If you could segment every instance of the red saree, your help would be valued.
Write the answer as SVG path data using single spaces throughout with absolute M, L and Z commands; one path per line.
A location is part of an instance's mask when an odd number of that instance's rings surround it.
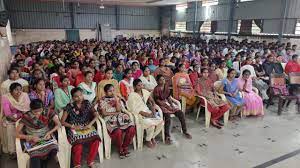
M 218 96 L 213 92 L 213 82 L 210 78 L 206 79 L 202 77 L 197 82 L 195 88 L 197 94 L 202 96 L 206 98 L 207 101 L 208 111 L 211 112 L 211 120 L 215 121 L 216 120 L 223 116 L 224 113 L 230 109 L 230 108 L 229 104 L 224 101 Z M 202 99 L 201 99 L 200 103 L 203 105 L 204 103 Z

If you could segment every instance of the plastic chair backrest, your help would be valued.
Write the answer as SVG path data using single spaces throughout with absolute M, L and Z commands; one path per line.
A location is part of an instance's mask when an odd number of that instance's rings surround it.
M 270 83 L 270 85 L 271 87 L 276 86 L 281 86 L 286 85 L 286 83 L 285 78 L 283 74 L 271 74 Z
M 289 74 L 289 78 L 290 84 L 300 84 L 300 73 L 298 72 L 294 72 Z
M 287 63 L 281 63 L 282 68 L 285 69 Z

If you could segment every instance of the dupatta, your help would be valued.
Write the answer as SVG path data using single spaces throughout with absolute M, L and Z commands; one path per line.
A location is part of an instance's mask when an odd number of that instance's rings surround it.
M 181 95 L 189 95 L 190 97 L 194 96 L 194 92 L 191 81 L 190 80 L 189 75 L 185 73 L 176 73 L 174 77 L 173 78 L 172 82 L 173 88 L 173 95 L 175 99 L 179 99 Z
M 19 98 L 19 101 L 18 101 L 9 93 L 5 94 L 7 95 L 2 95 L 4 96 L 10 101 L 11 105 L 19 111 L 25 112 L 30 110 L 29 104 L 30 106 L 30 100 L 28 94 L 24 92 L 22 92 Z
M 62 109 L 67 106 L 67 104 L 71 102 L 72 101 L 71 90 L 75 87 L 71 86 L 68 86 L 68 93 L 64 93 L 66 92 L 64 90 L 60 88 L 56 89 L 54 94 L 55 96 L 55 109 L 57 112 L 61 109 Z
M 80 87 L 83 91 L 83 95 L 85 100 L 87 100 L 91 103 L 93 102 L 96 96 L 95 90 L 96 88 L 96 82 L 92 82 L 92 84 L 90 88 L 85 82 L 81 82 L 83 83 L 80 83 L 78 87 Z
M 150 98 L 151 93 L 148 91 L 144 89 L 142 90 L 143 96 L 140 96 L 138 93 L 134 92 L 130 93 L 129 97 L 128 98 L 128 103 L 127 101 L 128 109 L 129 111 L 135 113 L 135 114 L 139 114 L 140 111 L 149 111 L 149 107 L 148 109 L 146 102 L 147 103 L 149 96 Z

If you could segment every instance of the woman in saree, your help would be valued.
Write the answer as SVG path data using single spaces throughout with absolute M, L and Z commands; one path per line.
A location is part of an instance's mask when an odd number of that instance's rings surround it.
M 172 142 L 170 136 L 170 131 L 171 119 L 170 115 L 173 114 L 180 120 L 181 125 L 184 136 L 188 139 L 191 139 L 192 137 L 188 132 L 187 130 L 184 113 L 182 112 L 176 104 L 175 99 L 171 97 L 171 94 L 170 89 L 166 83 L 165 79 L 162 75 L 158 75 L 156 78 L 158 84 L 155 88 L 153 92 L 153 96 L 156 103 L 162 110 L 165 123 L 165 136 L 166 144 L 171 144 Z
M 242 72 L 242 76 L 238 79 L 238 84 L 239 90 L 243 93 L 243 97 L 245 102 L 245 105 L 243 110 L 243 114 L 244 116 L 248 116 L 252 115 L 255 116 L 263 116 L 264 114 L 263 101 L 261 97 L 252 90 L 252 82 L 251 73 L 249 70 L 245 70 Z
M 215 71 L 218 77 L 218 80 L 221 80 L 226 79 L 227 75 L 228 68 L 226 66 L 226 62 L 224 61 L 222 61 L 219 66 L 220 67 L 215 70 Z
M 193 65 L 193 69 L 191 73 L 189 73 L 189 77 L 193 87 L 194 89 L 197 82 L 201 75 L 200 70 L 201 66 L 200 68 L 200 64 L 196 63 Z
M 59 119 L 53 110 L 44 109 L 43 101 L 36 99 L 31 101 L 30 106 L 30 111 L 24 114 L 20 121 L 20 122 L 16 129 L 16 137 L 26 141 L 25 143 L 33 146 L 37 144 L 42 141 L 49 141 L 54 139 L 53 133 L 57 131 L 60 125 Z M 55 157 L 58 151 L 58 143 L 51 143 L 51 144 L 29 152 L 28 153 L 30 157 L 30 168 L 47 168 L 47 162 Z
M 61 115 L 63 110 L 67 105 L 68 104 L 70 103 L 72 99 L 71 94 L 71 90 L 74 88 L 71 84 L 70 86 L 70 81 L 69 77 L 65 76 L 61 76 L 63 77 L 60 77 L 61 87 L 56 89 L 54 93 L 55 99 L 55 111 L 59 114 Z
M 8 74 L 9 79 L 5 80 L 1 85 L 1 94 L 3 95 L 10 92 L 10 88 L 9 90 L 11 84 L 16 82 L 21 84 L 21 85 L 23 89 L 23 91 L 28 93 L 29 91 L 29 86 L 28 81 L 27 81 L 24 79 L 20 78 L 19 70 L 16 68 L 12 68 L 10 69 L 9 69 L 7 74 Z
M 38 99 L 42 100 L 43 103 L 45 108 L 52 109 L 54 109 L 54 96 L 53 92 L 49 89 L 46 89 L 45 79 L 37 79 L 33 87 L 33 89 L 29 94 L 30 101 L 31 100 Z
M 140 66 L 138 62 L 133 62 L 131 66 L 132 66 L 132 75 L 134 79 L 138 79 L 143 73 L 141 69 L 140 70 Z
M 175 99 L 180 100 L 182 96 L 186 98 L 186 105 L 192 108 L 197 104 L 197 99 L 195 95 L 195 92 L 193 88 L 192 83 L 190 80 L 189 76 L 186 72 L 186 70 L 184 64 L 181 64 L 178 66 L 179 72 L 175 74 L 172 81 L 173 91 L 173 95 Z
M 120 92 L 122 97 L 127 101 L 129 94 L 134 91 L 133 88 L 133 83 L 132 70 L 130 69 L 126 69 L 124 72 L 124 76 L 123 80 L 119 83 L 120 87 Z
M 209 67 L 209 78 L 214 82 L 218 81 L 218 75 L 216 73 L 216 64 L 215 63 L 211 63 Z
M 130 153 L 128 147 L 132 142 L 133 138 L 136 134 L 136 130 L 134 125 L 130 118 L 127 114 L 121 112 L 121 102 L 119 98 L 115 93 L 114 87 L 112 84 L 108 84 L 104 86 L 104 91 L 105 95 L 99 99 L 98 104 L 98 110 L 101 115 L 102 116 L 106 123 L 107 130 L 112 140 L 116 143 L 119 153 L 120 158 L 122 159 L 129 156 Z M 125 136 L 124 141 L 123 139 L 123 135 Z
M 151 74 L 149 67 L 148 68 L 147 66 L 143 68 L 143 75 L 139 78 L 142 82 L 144 86 L 144 89 L 149 90 L 147 91 L 152 92 L 157 85 L 157 83 L 155 79 Z
M 1 100 L 1 104 L 4 115 L 3 121 L 1 122 L 1 126 L 3 130 L 2 135 L 1 134 L 2 141 L 1 141 L 4 153 L 9 153 L 13 159 L 16 157 L 15 152 L 16 152 L 15 141 L 15 122 L 21 118 L 24 113 L 30 110 L 29 106 L 30 104 L 30 100 L 27 93 L 23 92 L 22 89 L 22 85 L 18 83 L 12 83 L 9 88 L 10 92 L 2 96 Z
M 231 111 L 230 118 L 232 119 L 236 118 L 239 112 L 241 112 L 241 110 L 244 104 L 244 100 L 241 96 L 239 92 L 238 83 L 238 79 L 235 78 L 236 73 L 234 69 L 229 69 L 227 73 L 228 74 L 227 78 L 222 80 L 223 91 L 232 108 L 231 107 Z
M 65 107 L 63 115 L 61 121 L 62 125 L 66 127 L 67 133 L 67 137 L 69 141 L 72 146 L 72 160 L 74 168 L 78 168 L 81 167 L 81 160 L 83 148 L 83 144 L 87 143 L 89 146 L 89 150 L 87 158 L 87 163 L 89 167 L 95 167 L 94 162 L 96 156 L 98 152 L 98 148 L 101 140 L 94 126 L 93 126 L 99 116 L 98 114 L 92 105 L 88 100 L 84 100 L 83 90 L 78 87 L 71 89 L 72 101 Z
M 123 74 L 124 76 L 123 69 L 123 65 L 121 64 L 117 64 L 113 74 L 113 78 L 117 80 L 119 83 L 123 78 Z
M 167 59 L 163 58 L 161 58 L 159 62 L 160 62 L 160 63 L 159 67 L 155 70 L 153 76 L 154 74 L 155 79 L 158 75 L 163 75 L 164 79 L 165 77 L 166 82 L 168 85 L 169 87 L 172 83 L 171 80 L 174 75 L 172 70 L 168 67 L 167 68 L 166 63 Z
M 108 84 L 112 84 L 114 87 L 114 88 L 115 93 L 113 94 L 119 97 L 121 97 L 120 91 L 119 84 L 117 80 L 113 79 L 113 69 L 109 68 L 108 67 L 105 71 L 105 79 L 99 82 L 97 91 L 97 95 L 98 99 L 101 99 L 104 95 L 105 97 L 104 86 Z
M 84 73 L 85 81 L 80 83 L 78 86 L 78 87 L 82 89 L 83 93 L 84 99 L 89 101 L 89 102 L 93 104 L 95 102 L 96 94 L 96 82 L 93 82 L 94 74 L 90 71 L 88 71 Z
M 197 94 L 204 97 L 207 101 L 207 106 L 208 110 L 211 114 L 211 124 L 215 127 L 219 129 L 222 128 L 223 124 L 219 122 L 219 119 L 223 116 L 225 112 L 227 112 L 230 108 L 229 104 L 221 99 L 217 94 L 214 89 L 214 85 L 213 81 L 209 78 L 209 72 L 207 68 L 205 68 L 201 70 L 202 74 L 202 77 L 198 79 L 195 88 Z M 202 100 L 200 103 L 204 103 Z
M 80 68 L 80 64 L 79 61 L 75 60 L 73 60 L 72 66 L 70 70 L 67 72 L 71 74 L 71 79 L 72 77 L 71 83 L 75 83 L 75 81 L 77 77 L 77 74 L 78 76 L 81 72 Z
M 163 116 L 159 116 L 159 113 L 155 110 L 157 110 L 155 102 L 151 96 L 151 93 L 143 88 L 143 84 L 141 80 L 137 79 L 133 81 L 134 91 L 129 96 L 127 104 L 128 106 L 128 110 L 133 113 L 139 116 L 139 121 L 145 129 L 146 131 L 146 143 L 147 147 L 152 148 L 154 148 L 156 145 L 155 137 L 160 133 L 163 127 L 164 122 L 163 121 Z M 148 106 L 149 103 L 149 108 Z

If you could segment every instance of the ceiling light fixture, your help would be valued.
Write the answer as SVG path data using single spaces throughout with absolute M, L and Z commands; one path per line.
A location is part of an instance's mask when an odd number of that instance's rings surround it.
M 104 9 L 105 8 L 103 4 L 103 0 L 100 0 L 101 5 L 99 7 L 100 9 Z

